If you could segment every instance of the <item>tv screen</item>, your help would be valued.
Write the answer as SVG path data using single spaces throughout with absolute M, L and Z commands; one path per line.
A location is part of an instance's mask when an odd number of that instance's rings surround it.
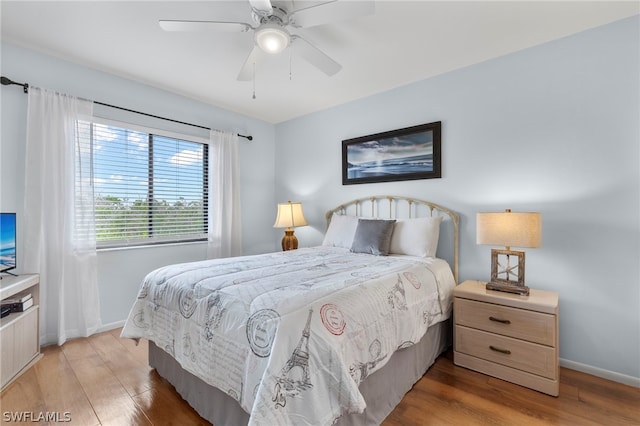
M 16 213 L 0 213 L 0 272 L 8 271 L 16 267 Z

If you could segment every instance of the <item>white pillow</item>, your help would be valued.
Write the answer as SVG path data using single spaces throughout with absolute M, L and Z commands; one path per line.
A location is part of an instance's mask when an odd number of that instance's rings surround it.
M 391 240 L 390 249 L 390 254 L 400 254 L 424 257 L 435 257 L 439 238 L 439 229 L 442 219 L 441 215 L 436 217 L 429 217 L 399 220 L 395 224 Z
M 327 246 L 340 247 L 350 249 L 352 245 L 358 223 L 358 217 L 350 215 L 342 215 L 334 213 L 331 220 L 323 241 L 322 245 Z

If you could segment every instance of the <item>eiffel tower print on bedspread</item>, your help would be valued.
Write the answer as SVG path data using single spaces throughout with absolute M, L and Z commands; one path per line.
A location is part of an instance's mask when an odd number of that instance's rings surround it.
M 309 345 L 310 327 L 313 310 L 310 308 L 305 328 L 298 343 L 276 381 L 273 400 L 276 406 L 284 407 L 286 404 L 286 396 L 297 396 L 301 391 L 309 389 L 313 386 L 310 381 L 309 368 Z

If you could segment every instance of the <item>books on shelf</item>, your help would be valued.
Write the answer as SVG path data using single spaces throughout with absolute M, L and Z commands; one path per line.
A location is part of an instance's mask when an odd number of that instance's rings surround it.
M 30 308 L 33 304 L 33 299 L 31 293 L 25 293 L 23 294 L 18 294 L 8 298 L 4 299 L 0 302 L 2 308 L 9 308 L 11 313 L 17 312 L 21 312 L 25 311 Z
M 2 300 L 0 304 L 18 303 L 22 303 L 29 299 L 33 298 L 32 297 L 31 293 L 27 292 L 25 293 L 19 293 Z

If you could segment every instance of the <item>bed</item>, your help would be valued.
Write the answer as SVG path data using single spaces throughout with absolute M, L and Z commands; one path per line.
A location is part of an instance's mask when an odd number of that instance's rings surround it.
M 122 338 L 149 339 L 149 362 L 181 395 L 202 417 L 217 426 L 258 425 L 368 425 L 381 423 L 451 342 L 450 324 L 452 296 L 458 273 L 458 217 L 455 212 L 430 202 L 403 197 L 378 196 L 352 200 L 327 212 L 328 227 L 322 246 L 282 252 L 171 265 L 151 272 L 144 280 L 122 332 Z

